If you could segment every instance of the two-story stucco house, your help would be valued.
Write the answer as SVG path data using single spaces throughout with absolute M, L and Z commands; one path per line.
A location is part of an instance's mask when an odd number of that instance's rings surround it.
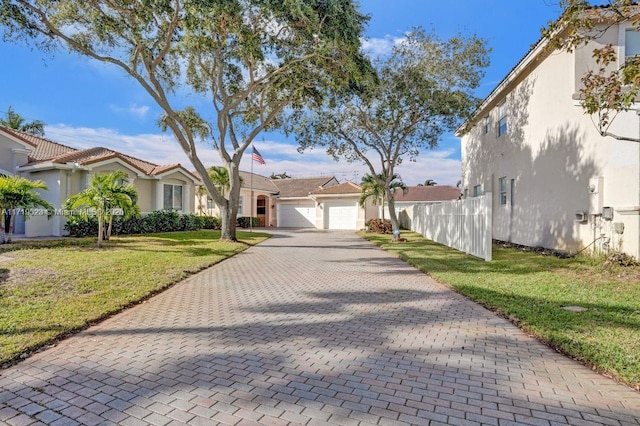
M 548 49 L 545 39 L 540 41 L 521 59 L 474 113 L 456 132 L 461 139 L 464 196 L 471 197 L 491 191 L 493 200 L 493 238 L 519 244 L 571 251 L 577 251 L 590 245 L 598 250 L 617 249 L 640 258 L 640 144 L 601 136 L 596 129 L 590 116 L 584 114 L 579 101 L 582 74 L 596 67 L 591 54 L 595 46 L 611 43 L 615 46 L 620 60 L 640 52 L 640 36 L 628 22 L 611 26 L 597 39 L 571 53 Z M 639 136 L 640 122 L 637 108 L 617 116 L 611 132 L 635 138 Z
M 68 197 L 86 188 L 90 184 L 92 174 L 121 170 L 127 174 L 129 182 L 133 184 L 138 191 L 138 204 L 143 214 L 156 210 L 173 209 L 185 213 L 195 213 L 194 197 L 195 189 L 199 183 L 199 179 L 179 164 L 161 166 L 108 149 L 99 147 L 80 150 L 46 139 L 0 126 L 0 175 L 18 175 L 31 180 L 42 180 L 47 184 L 48 190 L 42 192 L 43 197 L 58 209 Z M 29 237 L 48 236 L 60 236 L 65 234 L 64 228 L 65 220 L 62 214 L 57 213 L 49 220 L 44 216 L 33 216 L 25 221 L 23 217 L 16 217 L 15 234 Z

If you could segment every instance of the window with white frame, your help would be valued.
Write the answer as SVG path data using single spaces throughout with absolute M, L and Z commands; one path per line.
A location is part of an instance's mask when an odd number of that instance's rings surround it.
M 164 199 L 163 208 L 166 210 L 172 210 L 183 211 L 183 189 L 182 185 L 164 184 Z
M 243 216 L 244 208 L 244 196 L 242 195 L 239 196 L 238 209 L 237 216 Z
M 489 116 L 487 116 L 483 118 L 483 133 L 485 134 L 489 133 L 490 129 L 490 120 Z
M 497 135 L 501 136 L 507 133 L 507 107 L 506 100 L 503 100 L 501 104 L 498 107 L 498 112 Z
M 624 49 L 625 53 L 625 60 L 632 58 L 640 54 L 640 33 L 634 29 L 627 29 L 625 32 L 625 45 Z
M 208 210 L 212 210 L 216 208 L 216 205 L 213 199 L 211 198 L 207 198 L 207 208 Z
M 500 205 L 506 205 L 507 203 L 507 177 L 502 177 L 500 178 L 499 179 L 499 197 Z
M 482 195 L 482 185 L 475 185 L 473 188 L 473 197 L 477 197 Z

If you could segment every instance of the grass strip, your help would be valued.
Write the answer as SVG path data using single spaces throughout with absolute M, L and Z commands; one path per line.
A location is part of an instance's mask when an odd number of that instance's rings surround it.
M 371 241 L 439 281 L 508 319 L 536 338 L 563 353 L 580 361 L 594 369 L 640 391 L 640 267 L 605 266 L 602 258 L 581 257 L 569 259 L 562 259 L 529 251 L 493 246 L 493 261 L 485 262 L 424 238 L 418 234 L 407 232 L 402 235 L 408 240 L 403 243 L 393 243 L 388 235 L 361 233 L 363 237 Z M 567 311 L 566 306 L 577 306 L 587 309 L 581 312 Z
M 82 329 L 123 309 L 165 289 L 190 275 L 224 260 L 269 237 L 263 233 L 237 232 L 239 243 L 219 242 L 220 231 L 204 230 L 200 231 L 113 237 L 100 249 L 95 246 L 95 238 L 88 238 L 17 242 L 10 245 L 0 246 L 0 345 L 0 365 L 8 364 L 64 336 Z

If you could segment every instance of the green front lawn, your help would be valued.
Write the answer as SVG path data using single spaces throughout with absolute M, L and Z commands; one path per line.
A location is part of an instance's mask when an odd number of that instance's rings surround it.
M 100 320 L 169 286 L 192 274 L 212 265 L 268 238 L 268 234 L 243 232 L 238 232 L 238 238 L 243 243 L 223 243 L 218 241 L 220 231 L 201 231 L 113 237 L 99 250 L 95 245 L 95 238 L 68 239 L 32 242 L 26 241 L 0 247 L 0 256 L 12 259 L 0 262 L 0 365 L 42 346 L 64 335 L 81 329 L 91 323 Z
M 388 235 L 361 233 L 365 237 L 441 282 L 509 319 L 540 340 L 600 371 L 640 390 L 640 267 L 603 267 L 603 260 L 584 257 L 564 259 L 493 245 L 493 262 L 485 262 L 425 239 L 415 233 L 403 233 L 407 243 L 391 243 Z M 566 306 L 578 306 L 588 309 L 582 312 L 572 312 L 562 308 Z

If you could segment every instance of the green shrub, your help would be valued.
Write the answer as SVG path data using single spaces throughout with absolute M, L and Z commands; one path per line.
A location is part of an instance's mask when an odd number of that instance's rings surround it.
M 202 216 L 199 218 L 203 219 L 203 229 L 210 229 L 217 230 L 221 229 L 221 219 L 218 217 L 206 216 Z
M 113 221 L 112 230 L 112 235 L 141 234 L 182 231 L 193 231 L 205 228 L 206 223 L 206 219 L 190 214 L 181 214 L 175 211 L 167 210 L 155 211 L 145 216 L 137 218 L 131 218 L 124 220 L 120 217 L 115 217 Z M 88 236 L 95 236 L 98 232 L 98 226 L 97 219 L 93 217 L 69 216 L 65 228 L 71 236 L 81 237 Z M 207 228 L 210 229 L 219 229 L 219 219 L 218 221 L 218 228 Z
M 260 226 L 260 220 L 256 217 L 249 217 L 241 216 L 243 217 L 238 217 L 237 222 L 237 226 L 243 228 L 247 228 L 252 227 L 250 226 L 256 227 Z

